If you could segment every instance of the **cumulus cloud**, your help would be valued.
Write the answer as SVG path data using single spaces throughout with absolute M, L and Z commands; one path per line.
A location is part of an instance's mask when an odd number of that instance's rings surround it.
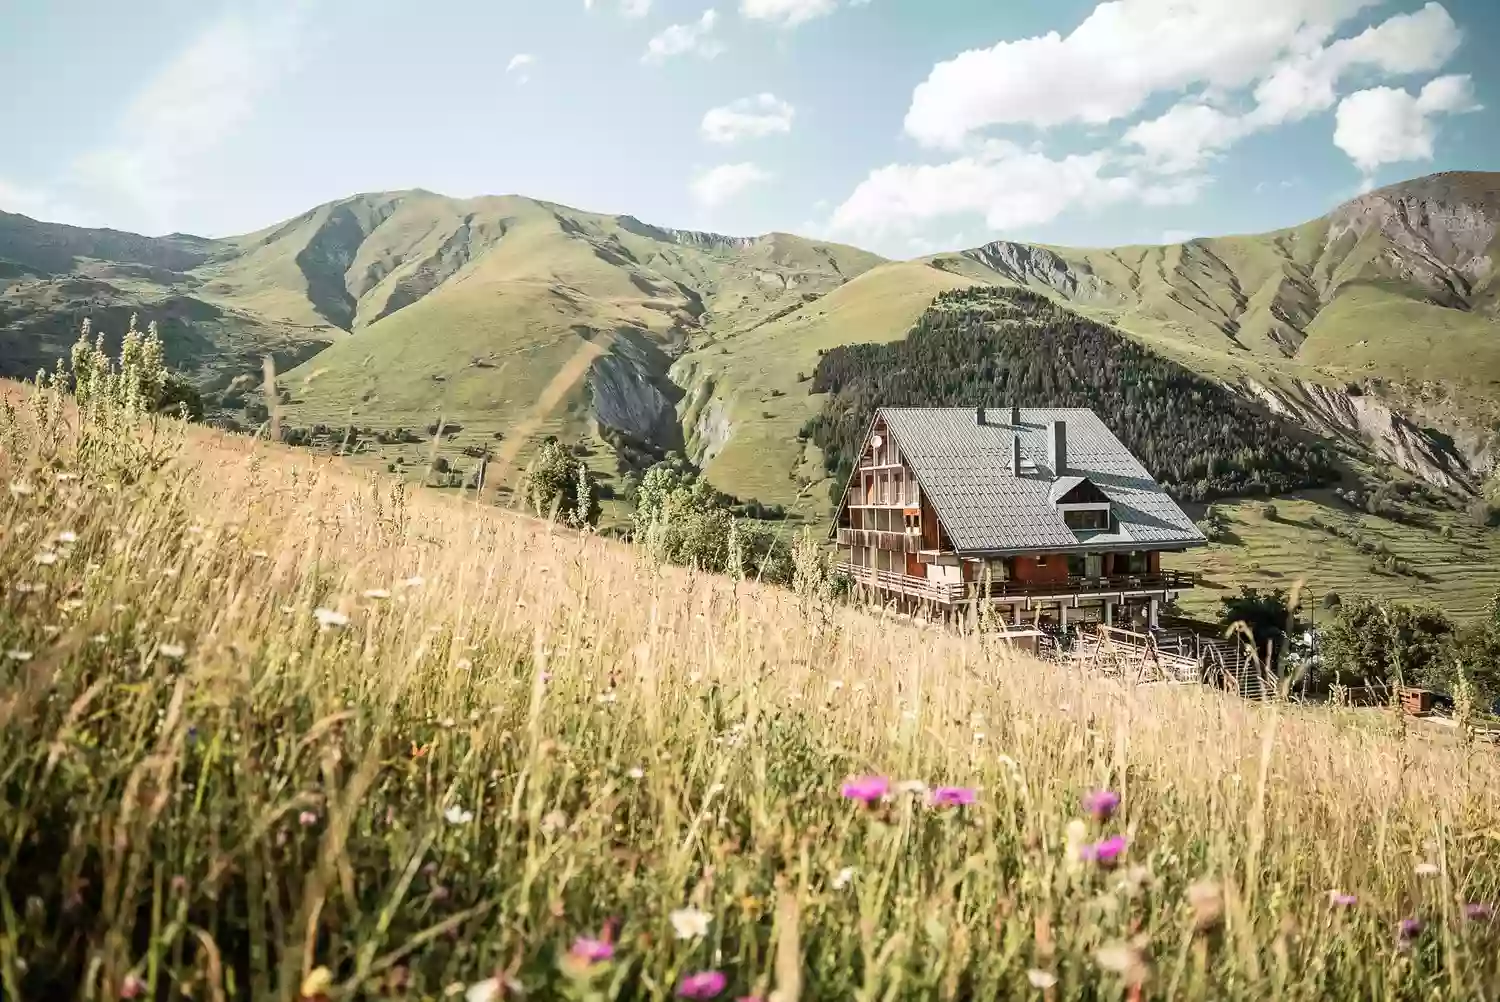
M 744 139 L 758 138 L 790 131 L 795 113 L 793 106 L 769 93 L 763 93 L 752 97 L 741 99 L 724 106 L 711 109 L 704 115 L 701 125 L 702 136 L 708 141 L 723 144 L 731 144 Z
M 1106 124 L 1135 114 L 1153 94 L 1203 86 L 1224 91 L 1248 87 L 1284 55 L 1320 44 L 1345 20 L 1370 4 L 1372 0 L 1261 0 L 1251 5 L 1240 0 L 1115 0 L 1100 4 L 1067 36 L 1054 32 L 969 51 L 937 65 L 915 91 L 905 121 L 906 132 L 926 146 L 958 149 L 973 134 L 994 125 L 1028 125 L 1045 128 L 1069 123 Z
M 767 21 L 789 28 L 832 13 L 837 7 L 837 0 L 740 0 L 740 13 L 747 19 Z
M 736 197 L 752 186 L 770 180 L 772 175 L 753 162 L 743 162 L 716 166 L 698 175 L 690 184 L 690 193 L 698 204 L 707 208 L 713 208 L 723 204 Z
M 647 51 L 643 58 L 645 63 L 659 63 L 676 56 L 694 54 L 711 59 L 723 52 L 723 44 L 713 35 L 718 16 L 714 8 L 708 8 L 696 22 L 670 25 L 659 34 L 648 41 Z
M 642 17 L 649 13 L 652 5 L 652 0 L 619 0 L 619 7 L 622 14 L 627 17 Z M 594 0 L 584 0 L 584 10 L 592 10 L 595 5 Z
M 991 230 L 1010 230 L 1049 223 L 1071 208 L 1096 208 L 1132 201 L 1153 205 L 1183 204 L 1195 200 L 1205 181 L 1194 176 L 1158 183 L 1134 173 L 1113 170 L 1110 156 L 1103 152 L 1070 155 L 1059 159 L 1003 141 L 989 141 L 977 152 L 939 165 L 891 164 L 873 171 L 833 213 L 830 227 L 837 232 L 876 238 L 913 231 L 936 220 L 979 214 Z
M 1356 36 L 1327 44 L 1306 45 L 1273 67 L 1253 89 L 1254 106 L 1244 114 L 1228 113 L 1198 97 L 1182 101 L 1157 118 L 1136 124 L 1126 131 L 1123 141 L 1139 149 L 1146 160 L 1164 172 L 1194 171 L 1250 133 L 1301 120 L 1334 107 L 1339 82 L 1359 70 L 1401 75 L 1437 70 L 1455 54 L 1462 32 L 1445 9 L 1437 3 L 1430 3 L 1414 13 L 1396 15 Z
M 1380 87 L 1358 91 L 1344 98 L 1337 107 L 1334 143 L 1368 176 L 1384 164 L 1432 160 L 1437 116 L 1481 110 L 1474 99 L 1471 79 L 1465 75 L 1449 75 L 1432 80 L 1415 96 L 1403 89 Z

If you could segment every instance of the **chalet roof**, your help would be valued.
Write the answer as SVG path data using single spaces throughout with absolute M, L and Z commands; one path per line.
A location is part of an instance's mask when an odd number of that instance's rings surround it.
M 1127 550 L 1143 545 L 1158 547 L 1202 545 L 1206 540 L 1180 508 L 1092 411 L 1082 408 L 1020 408 L 1018 424 L 1010 424 L 1011 408 L 988 408 L 982 425 L 974 408 L 881 408 L 879 412 L 958 552 L 1002 554 L 1047 549 L 1057 552 Z M 1111 530 L 1076 534 L 1065 524 L 1053 498 L 1064 496 L 1086 479 L 1109 497 L 1114 517 Z M 1060 479 L 1048 466 L 1049 424 L 1057 420 L 1066 426 L 1066 469 Z M 1018 476 L 1011 474 L 1011 445 L 1019 435 L 1023 463 L 1035 465 Z

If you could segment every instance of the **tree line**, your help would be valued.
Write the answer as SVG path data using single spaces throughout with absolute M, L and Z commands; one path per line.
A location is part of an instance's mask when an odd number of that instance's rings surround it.
M 876 407 L 883 406 L 1087 407 L 1093 410 L 1169 493 L 1180 500 L 1201 501 L 1230 496 L 1271 495 L 1332 483 L 1338 476 L 1327 446 L 1299 437 L 1285 420 L 1264 413 L 1220 385 L 1028 290 L 983 287 L 942 292 L 902 340 L 886 344 L 858 344 L 832 348 L 819 359 L 810 391 L 829 395 L 823 409 L 803 427 L 802 436 L 821 447 L 837 500 Z

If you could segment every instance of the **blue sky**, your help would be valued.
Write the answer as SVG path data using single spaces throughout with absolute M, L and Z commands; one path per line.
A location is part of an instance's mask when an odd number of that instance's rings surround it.
M 248 0 L 234 4 L 209 0 L 10 0 L 0 44 L 6 142 L 0 145 L 0 208 L 48 219 L 155 233 L 179 231 L 215 236 L 251 231 L 352 192 L 420 186 L 454 196 L 519 193 L 666 225 L 748 235 L 776 229 L 829 237 L 900 257 L 1006 238 L 1078 245 L 1107 245 L 1269 229 L 1308 220 L 1366 187 L 1444 169 L 1500 169 L 1500 71 L 1488 55 L 1500 40 L 1500 5 L 1490 0 L 1254 0 L 1118 0 L 1114 3 L 965 0 Z

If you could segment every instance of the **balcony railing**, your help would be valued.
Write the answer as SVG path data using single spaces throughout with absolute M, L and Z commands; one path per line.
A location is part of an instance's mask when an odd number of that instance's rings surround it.
M 1054 582 L 991 581 L 988 592 L 990 598 L 1147 593 L 1181 590 L 1196 586 L 1197 578 L 1193 572 L 1165 571 L 1164 572 L 1102 577 L 1071 577 Z M 982 582 L 951 583 L 935 581 L 894 571 L 886 571 L 840 563 L 835 569 L 861 585 L 946 604 L 980 596 L 985 588 Z
M 907 553 L 917 553 L 922 547 L 921 533 L 897 531 L 839 528 L 837 532 L 837 543 L 841 546 L 853 546 L 870 547 Z

